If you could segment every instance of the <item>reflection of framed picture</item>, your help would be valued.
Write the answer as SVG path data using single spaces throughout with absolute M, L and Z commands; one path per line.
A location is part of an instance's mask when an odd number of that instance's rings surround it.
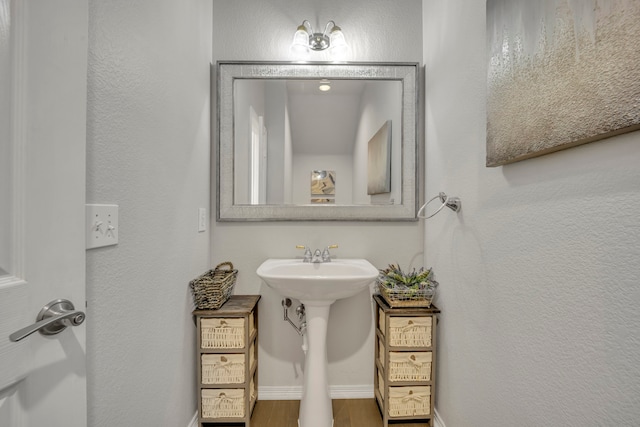
M 391 192 L 391 120 L 387 120 L 383 125 L 370 140 L 368 144 L 368 181 L 367 194 L 371 195 Z
M 311 172 L 311 195 L 317 195 L 322 196 L 331 195 L 335 195 L 336 171 L 319 170 L 315 170 Z
M 311 203 L 314 204 L 333 204 L 335 203 L 335 199 L 333 198 L 311 198 Z

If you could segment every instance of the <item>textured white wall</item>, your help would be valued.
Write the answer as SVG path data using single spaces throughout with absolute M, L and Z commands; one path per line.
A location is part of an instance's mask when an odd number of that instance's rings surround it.
M 363 94 L 360 107 L 360 116 L 354 144 L 354 203 L 386 203 L 393 202 L 399 204 L 401 200 L 402 189 L 401 180 L 402 151 L 401 142 L 402 138 L 401 125 L 402 113 L 398 107 L 402 102 L 402 90 L 399 81 L 391 84 L 376 85 L 368 83 Z M 368 195 L 368 181 L 369 141 L 384 124 L 386 120 L 390 120 L 391 144 L 391 192 L 373 195 Z
M 426 263 L 433 266 L 440 283 L 438 302 L 443 311 L 439 328 L 438 385 L 437 407 L 447 427 L 483 426 L 636 426 L 640 421 L 640 310 L 637 264 L 640 257 L 640 167 L 640 132 L 633 133 L 498 168 L 485 168 L 485 104 L 486 82 L 485 37 L 485 2 L 466 0 L 423 0 L 425 65 L 427 78 L 426 145 L 427 195 L 443 191 L 462 198 L 462 213 L 444 211 L 426 223 Z
M 192 305 L 187 282 L 209 266 L 209 233 L 197 233 L 198 207 L 208 207 L 210 198 L 209 175 L 210 142 L 209 81 L 211 54 L 211 3 L 207 0 L 96 1 L 90 3 L 87 161 L 87 203 L 119 203 L 119 245 L 87 251 L 88 342 L 87 347 L 88 373 L 89 424 L 93 427 L 133 426 L 182 427 L 188 425 L 196 409 L 195 374 L 195 328 L 190 314 Z
M 295 248 L 296 243 L 318 248 L 335 243 L 341 245 L 333 254 L 342 257 L 365 257 L 379 268 L 396 261 L 404 265 L 421 265 L 423 248 L 422 223 L 295 222 L 281 223 L 213 223 L 212 227 L 212 256 L 214 264 L 226 260 L 232 261 L 239 271 L 235 293 L 260 293 L 263 297 L 260 303 L 260 387 L 283 387 L 302 386 L 300 367 L 302 363 L 301 339 L 293 329 L 282 321 L 281 298 L 263 284 L 254 272 L 263 260 L 272 257 L 292 257 L 301 255 Z M 296 27 L 305 19 L 310 20 L 314 27 L 324 26 L 328 20 L 335 20 L 342 28 L 351 47 L 350 61 L 420 62 L 422 58 L 422 20 L 420 0 L 387 1 L 383 0 L 302 2 L 297 0 L 249 1 L 213 0 L 213 60 L 289 60 L 289 47 Z M 331 385 L 366 386 L 373 384 L 373 325 L 369 295 L 364 292 L 357 296 L 333 304 L 329 326 L 328 354 Z M 328 60 L 321 52 L 313 60 Z

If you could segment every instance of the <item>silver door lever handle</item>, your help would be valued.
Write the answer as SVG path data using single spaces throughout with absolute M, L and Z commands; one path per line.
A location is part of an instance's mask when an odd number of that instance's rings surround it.
M 59 299 L 50 302 L 42 308 L 36 319 L 36 323 L 21 329 L 10 335 L 10 341 L 17 342 L 38 331 L 44 335 L 54 335 L 61 332 L 69 326 L 76 326 L 82 324 L 85 319 L 85 313 L 81 311 L 76 311 L 74 306 L 69 300 Z

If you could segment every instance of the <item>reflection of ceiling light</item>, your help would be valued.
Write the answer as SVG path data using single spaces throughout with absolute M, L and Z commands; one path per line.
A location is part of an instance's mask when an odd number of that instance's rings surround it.
M 330 82 L 329 80 L 323 79 L 318 83 L 320 83 L 318 89 L 321 91 L 325 92 L 330 90 L 331 89 Z
M 345 56 L 344 55 L 348 49 L 347 43 L 341 28 L 336 25 L 334 21 L 329 21 L 326 25 L 323 33 L 315 32 L 308 20 L 304 20 L 302 24 L 297 27 L 291 47 L 291 52 L 297 57 L 304 57 L 308 55 L 310 50 L 317 51 L 322 51 L 328 49 L 332 56 L 337 57 Z

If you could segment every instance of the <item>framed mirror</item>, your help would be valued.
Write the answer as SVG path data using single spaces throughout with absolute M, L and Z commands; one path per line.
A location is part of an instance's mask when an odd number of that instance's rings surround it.
M 219 61 L 217 65 L 217 130 L 217 221 L 341 220 L 377 221 L 416 220 L 418 200 L 418 115 L 417 63 L 300 63 Z

